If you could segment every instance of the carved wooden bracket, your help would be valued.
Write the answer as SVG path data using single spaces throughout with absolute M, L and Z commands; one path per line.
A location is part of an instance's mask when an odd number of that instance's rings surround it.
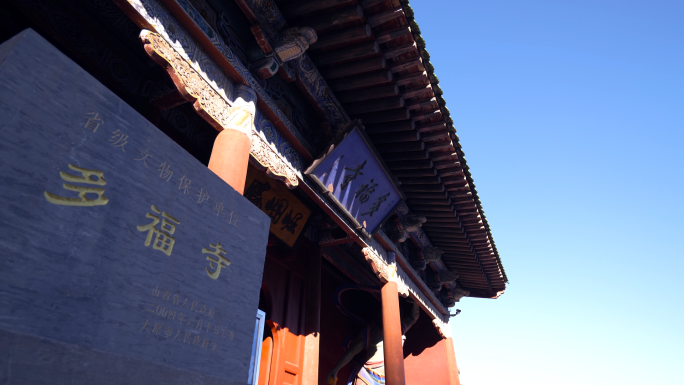
M 400 267 L 389 263 L 373 247 L 365 247 L 362 250 L 366 260 L 370 265 L 373 271 L 376 275 L 383 283 L 393 281 L 397 283 L 397 287 L 400 295 L 404 297 L 411 297 L 422 305 L 421 307 L 431 314 L 432 312 L 433 324 L 443 338 L 448 338 L 451 336 L 448 323 L 444 321 L 443 317 L 434 310 L 425 299 L 421 292 L 415 284 Z
M 166 70 L 183 98 L 192 103 L 198 114 L 217 130 L 231 129 L 243 132 L 250 138 L 250 153 L 254 160 L 254 164 L 273 178 L 281 180 L 290 188 L 296 187 L 299 182 L 297 173 L 287 163 L 254 128 L 254 115 L 255 111 L 254 102 L 256 98 L 252 90 L 245 86 L 236 87 L 236 102 L 232 103 L 215 91 L 192 67 L 160 34 L 147 30 L 143 30 L 140 35 L 149 56 Z

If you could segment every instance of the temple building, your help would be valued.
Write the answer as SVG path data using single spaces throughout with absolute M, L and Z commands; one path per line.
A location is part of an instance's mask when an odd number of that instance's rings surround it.
M 208 226 L 265 259 L 249 271 L 257 278 L 225 293 L 212 291 L 211 298 L 224 297 L 246 312 L 254 334 L 233 336 L 236 325 L 221 329 L 221 341 L 249 344 L 234 357 L 219 357 L 236 368 L 234 378 L 194 364 L 177 364 L 168 378 L 215 378 L 237 384 L 269 385 L 360 384 L 460 384 L 451 329 L 458 321 L 456 303 L 463 298 L 498 298 L 506 288 L 507 279 L 448 108 L 417 21 L 407 0 L 13 0 L 0 4 L 0 41 L 12 50 L 51 47 L 110 94 L 148 121 L 158 133 L 178 145 L 176 156 L 208 169 L 241 196 L 235 205 L 248 208 L 254 219 L 249 226 L 264 227 L 264 241 L 239 226 L 249 219 L 220 200 L 223 193 L 202 190 L 190 172 L 181 173 L 173 161 L 157 161 L 151 140 L 146 148 L 131 145 L 137 126 L 114 130 L 116 118 L 95 110 L 82 111 L 84 119 L 73 125 L 87 132 L 107 134 L 105 144 L 149 172 L 149 180 L 185 197 L 225 222 Z M 120 332 L 157 350 L 158 357 L 131 349 L 130 362 L 151 362 L 160 374 L 172 365 L 171 350 L 187 356 L 222 347 L 184 327 L 220 336 L 199 301 L 183 303 L 181 285 L 189 276 L 174 286 L 170 277 L 149 286 L 155 301 L 168 301 L 168 313 L 155 302 L 139 311 L 164 320 L 157 329 L 148 317 Z M 135 246 L 166 261 L 183 241 L 182 229 L 195 208 L 175 212 L 159 203 L 144 201 L 148 214 L 127 233 Z M 202 285 L 227 278 L 242 262 L 228 247 L 202 245 Z M 116 202 L 116 193 L 80 189 L 78 198 L 59 198 L 56 188 L 34 199 L 47 207 L 94 206 Z M 123 355 L 113 339 L 90 345 L 51 332 L 0 324 L 0 329 Z M 118 179 L 69 162 L 69 166 L 85 183 L 115 185 Z M 66 364 L 49 370 L 86 379 L 91 374 Z M 171 323 L 170 312 L 197 314 L 196 324 Z M 230 314 L 224 318 L 227 326 L 244 322 Z M 50 372 L 35 363 L 26 363 L 26 370 Z M 52 72 L 51 63 L 35 59 L 36 66 Z M 40 76 L 42 69 L 27 71 L 26 77 Z M 63 180 L 73 184 L 76 177 L 61 173 Z M 0 339 L 4 351 L 10 351 L 8 340 Z M 136 373 L 126 381 L 135 384 L 140 378 Z M 69 159 L 75 159 L 79 147 L 75 145 Z M 24 60 L 18 53 L 6 60 Z M 160 231 L 153 227 L 163 217 Z M 206 230 L 195 224 L 196 234 Z

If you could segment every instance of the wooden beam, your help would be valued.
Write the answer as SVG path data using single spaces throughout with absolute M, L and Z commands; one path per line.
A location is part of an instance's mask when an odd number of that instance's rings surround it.
M 404 26 L 399 28 L 387 31 L 381 32 L 376 35 L 376 41 L 381 44 L 386 43 L 390 41 L 409 34 L 411 33 L 410 27 Z
M 359 4 L 365 9 L 381 4 L 389 0 L 358 0 Z
M 386 59 L 393 59 L 405 54 L 412 52 L 417 52 L 417 46 L 415 42 L 399 46 L 390 48 L 383 50 L 383 57 Z
M 330 88 L 335 92 L 349 91 L 373 87 L 390 83 L 393 80 L 393 76 L 391 72 L 386 70 L 381 70 L 381 71 L 333 81 L 328 82 Z M 397 106 L 393 108 L 403 107 L 403 96 L 400 100 L 402 100 L 401 106 Z
M 430 176 L 426 177 L 401 177 L 398 179 L 402 182 L 402 186 L 409 185 L 436 184 L 440 184 L 441 182 L 439 176 Z
M 377 134 L 386 133 L 401 132 L 410 131 L 414 130 L 415 126 L 414 122 L 411 120 L 406 120 L 402 121 L 399 121 L 387 123 L 375 124 L 370 124 L 364 125 L 365 129 L 368 134 Z
M 410 208 L 412 211 L 433 212 L 448 212 L 453 214 L 453 208 L 448 204 L 440 205 L 434 204 L 430 205 L 422 204 L 412 204 Z M 402 180 L 402 184 L 404 183 Z M 449 201 L 444 201 L 447 202 Z
M 429 122 L 431 123 L 422 124 L 417 126 L 417 129 L 421 132 L 426 132 L 434 130 L 446 130 L 446 123 L 444 122 Z M 408 99 L 408 98 L 413 96 L 406 96 L 407 94 L 411 94 L 405 92 L 404 97 Z M 430 88 L 431 90 L 431 85 L 429 85 L 425 88 Z
M 407 161 L 391 162 L 387 162 L 387 166 L 392 170 L 400 170 L 423 169 L 431 169 L 433 166 L 431 160 L 426 160 L 424 161 Z M 442 194 L 445 196 L 446 198 L 446 194 Z
M 309 49 L 313 51 L 326 50 L 350 45 L 369 39 L 371 35 L 371 27 L 367 23 L 362 25 L 356 26 L 328 33 L 320 35 L 315 43 L 311 45 Z
M 280 5 L 279 8 L 282 14 L 287 18 L 293 18 L 308 14 L 309 13 L 324 10 L 328 8 L 354 4 L 354 0 L 301 0 L 298 1 Z
M 431 131 L 430 132 L 424 133 L 422 136 L 425 140 L 427 142 L 439 140 L 444 141 L 449 139 L 450 138 L 447 131 Z
M 390 153 L 406 151 L 419 151 L 424 149 L 424 143 L 421 141 L 416 141 L 414 142 L 407 142 L 387 144 L 379 144 L 375 145 L 379 152 L 384 153 Z
M 403 132 L 398 132 L 390 134 L 375 134 L 369 135 L 374 144 L 394 143 L 405 142 L 413 142 L 421 139 L 417 131 L 405 131 Z
M 318 33 L 322 34 L 326 32 L 338 29 L 349 23 L 363 20 L 364 15 L 361 7 L 357 5 L 342 9 L 333 13 L 322 16 L 318 16 L 306 19 L 299 24 L 313 28 Z
M 387 68 L 386 60 L 380 56 L 337 66 L 319 69 L 320 72 L 326 80 L 331 79 L 335 79 L 367 73 Z
M 432 176 L 436 175 L 436 169 L 429 169 L 425 169 L 405 170 L 395 170 L 391 172 L 397 177 L 413 177 L 428 176 Z M 391 159 L 387 159 L 384 155 L 383 158 L 387 163 Z
M 402 93 L 405 99 L 414 98 L 414 97 L 433 96 L 434 94 L 430 83 L 427 86 L 414 89 L 407 90 Z M 429 130 L 425 130 L 423 131 L 427 131 Z
M 459 223 L 457 222 L 451 222 L 443 221 L 445 222 L 439 221 L 431 221 L 431 224 L 438 224 L 440 228 L 449 228 L 460 229 L 461 227 Z M 425 225 L 422 226 L 425 227 Z
M 430 198 L 418 198 L 420 199 L 412 198 L 408 198 L 406 202 L 411 207 L 415 207 L 424 206 L 428 207 L 435 206 L 447 206 L 451 207 L 452 203 L 450 199 L 442 197 L 438 199 Z
M 443 176 L 453 176 L 464 175 L 464 170 L 459 167 L 453 167 L 451 168 L 445 168 L 440 170 L 440 175 Z
M 441 119 L 442 117 L 441 112 L 440 110 L 436 110 L 436 111 L 424 113 L 417 114 L 411 117 L 417 121 L 421 121 L 430 119 L 434 119 L 436 118 Z M 397 84 L 399 83 L 397 80 Z
M 453 143 L 450 141 L 446 142 L 436 142 L 428 143 L 427 142 L 426 147 L 430 152 L 441 151 L 445 149 L 453 149 Z
M 316 61 L 319 66 L 341 64 L 348 61 L 353 61 L 377 55 L 379 51 L 379 47 L 376 41 L 367 42 L 356 45 L 322 53 L 316 56 Z
M 371 88 L 363 90 L 346 92 L 337 94 L 337 97 L 340 102 L 344 104 L 363 101 L 398 96 L 398 86 L 395 84 Z
M 443 180 L 446 184 L 459 184 L 464 185 L 468 183 L 465 177 L 463 176 L 445 176 L 444 175 Z
M 415 212 L 422 215 L 425 215 L 428 219 L 428 220 L 432 219 L 443 218 L 455 218 L 455 214 L 452 209 L 451 211 L 445 212 Z
M 368 17 L 368 22 L 372 27 L 376 27 L 386 22 L 402 16 L 404 16 L 404 11 L 400 8 L 397 9 L 383 12 Z
M 399 108 L 401 109 L 391 110 L 355 116 L 360 119 L 361 119 L 363 124 L 381 123 L 386 122 L 406 120 L 410 116 L 410 112 L 404 108 Z
M 462 248 L 467 248 L 469 252 L 471 249 L 468 243 L 467 239 L 458 238 L 442 237 L 431 237 L 431 240 L 445 245 L 454 246 Z
M 421 72 L 425 70 L 424 66 L 420 57 L 413 59 L 402 62 L 390 64 L 390 70 L 395 73 L 410 69 L 415 67 Z
M 427 78 L 427 74 L 424 70 L 423 72 L 404 76 L 397 78 L 396 83 L 401 86 L 405 86 L 413 83 L 425 85 L 430 84 Z
M 452 230 L 446 229 L 439 227 L 433 227 L 429 224 L 424 224 L 422 227 L 423 229 L 428 235 L 433 234 L 442 234 L 440 233 L 449 234 L 460 234 L 464 236 L 466 236 L 465 235 L 462 229 L 460 230 Z
M 408 192 L 440 192 L 444 190 L 444 186 L 441 184 L 425 184 L 423 185 L 402 185 L 401 187 L 403 191 Z
M 360 103 L 350 104 L 345 106 L 346 111 L 351 115 L 355 115 L 380 111 L 388 110 L 403 107 L 404 101 L 402 97 L 394 97 L 396 98 L 391 98 L 368 101 Z M 417 134 L 418 133 L 414 131 Z
M 434 233 L 430 235 L 430 239 L 438 239 L 442 238 L 443 239 L 459 239 L 466 240 L 466 236 L 464 235 L 465 234 L 452 232 L 451 234 L 439 233 Z
M 458 153 L 457 153 L 453 151 L 444 151 L 440 152 L 436 152 L 432 154 L 434 160 L 449 160 L 453 162 L 456 164 L 460 165 Z
M 439 168 L 437 169 L 448 168 L 453 168 L 454 166 L 454 162 L 451 160 L 437 160 L 439 161 L 435 161 L 435 167 Z
M 436 199 L 434 200 L 443 199 L 447 199 L 448 197 L 446 193 L 437 193 L 433 194 L 429 193 L 411 194 L 407 193 L 406 196 L 410 199 Z
M 436 99 L 437 98 L 431 98 L 429 99 L 424 101 L 418 102 L 413 102 L 406 107 L 410 110 L 415 110 L 428 107 L 437 108 L 438 106 Z
M 385 162 L 391 161 L 410 160 L 423 160 L 428 159 L 429 153 L 423 150 L 421 151 L 407 151 L 403 152 L 391 153 L 382 154 L 382 157 Z M 394 176 L 399 176 L 396 172 Z

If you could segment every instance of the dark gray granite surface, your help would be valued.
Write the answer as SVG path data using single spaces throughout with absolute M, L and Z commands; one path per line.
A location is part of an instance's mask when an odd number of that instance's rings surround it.
M 0 46 L 0 383 L 191 383 L 204 384 L 246 382 L 270 219 L 106 88 L 33 31 L 28 30 Z M 225 253 L 218 253 L 213 246 L 220 242 Z M 217 275 L 218 262 L 224 261 Z

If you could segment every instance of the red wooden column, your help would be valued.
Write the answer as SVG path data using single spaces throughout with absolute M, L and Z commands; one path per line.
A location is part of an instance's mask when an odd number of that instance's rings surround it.
M 405 385 L 404 359 L 403 354 L 401 320 L 399 305 L 397 282 L 389 281 L 381 288 L 382 309 L 384 358 L 386 385 Z
M 208 166 L 211 170 L 238 192 L 243 195 L 249 161 L 251 133 L 256 109 L 256 94 L 250 87 L 243 85 L 237 85 L 234 90 L 235 100 L 229 114 L 228 123 L 216 138 Z
M 318 381 L 320 334 L 321 291 L 321 266 L 322 256 L 318 245 L 309 250 L 308 261 L 308 287 L 307 310 L 305 332 L 306 333 L 305 342 L 304 372 L 302 378 L 302 385 L 317 385 Z

